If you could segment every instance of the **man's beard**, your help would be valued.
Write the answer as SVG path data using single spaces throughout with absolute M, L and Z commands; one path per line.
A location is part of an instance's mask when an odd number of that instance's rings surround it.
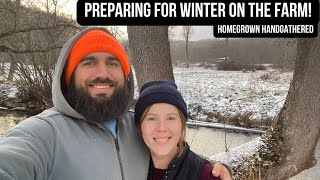
M 105 94 L 99 94 L 95 96 L 97 97 L 92 97 L 87 90 L 82 87 L 76 87 L 73 76 L 72 78 L 70 87 L 65 95 L 65 97 L 68 102 L 74 109 L 85 117 L 88 121 L 96 123 L 101 124 L 110 119 L 118 119 L 122 116 L 128 105 L 129 101 L 129 92 L 127 83 L 124 83 L 123 87 L 117 86 L 119 87 L 115 88 L 111 96 L 109 97 Z M 107 78 L 103 80 L 101 79 L 96 79 L 91 82 L 101 82 L 101 83 L 113 81 Z M 116 84 L 118 83 L 113 83 Z

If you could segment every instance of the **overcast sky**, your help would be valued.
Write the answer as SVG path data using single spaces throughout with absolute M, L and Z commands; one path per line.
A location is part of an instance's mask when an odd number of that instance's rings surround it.
M 213 33 L 213 26 L 192 26 L 192 33 L 190 39 L 192 41 L 194 41 L 206 39 L 212 39 L 214 38 Z M 183 40 L 184 38 L 182 34 L 183 30 L 182 31 L 182 26 L 178 26 L 176 29 L 175 33 L 173 37 L 173 39 L 176 39 Z
M 214 39 L 213 32 L 213 26 L 192 26 L 192 33 L 190 39 L 192 41 L 196 41 L 206 39 Z M 177 40 L 184 40 L 184 38 L 182 34 L 183 30 L 182 31 L 182 26 L 176 26 L 178 27 L 174 28 L 174 33 L 172 37 L 172 39 Z M 127 27 L 125 26 L 118 26 L 118 28 L 125 32 L 126 32 Z
M 213 33 L 213 26 L 193 26 L 193 30 L 192 34 L 190 38 L 191 41 L 195 41 L 205 39 L 212 39 L 214 38 Z M 67 13 L 72 15 L 75 20 L 76 18 L 76 0 L 68 0 L 70 1 L 65 0 L 65 2 L 61 1 L 63 3 L 64 11 Z M 182 26 L 177 26 L 179 27 L 175 28 L 174 36 L 171 37 L 173 38 L 171 39 L 182 40 L 184 39 L 182 35 Z M 126 26 L 120 26 L 119 28 L 123 31 L 127 32 L 126 31 Z

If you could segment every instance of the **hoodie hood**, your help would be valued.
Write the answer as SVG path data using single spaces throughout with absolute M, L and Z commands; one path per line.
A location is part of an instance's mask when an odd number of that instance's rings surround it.
M 107 32 L 106 29 L 97 27 L 92 27 L 84 30 L 80 32 L 66 42 L 62 49 L 55 67 L 54 75 L 52 85 L 52 97 L 53 105 L 54 105 L 53 109 L 61 113 L 74 118 L 81 119 L 85 120 L 85 118 L 71 107 L 65 98 L 63 94 L 62 89 L 65 85 L 62 85 L 61 82 L 65 83 L 64 82 L 64 80 L 63 73 L 65 65 L 70 53 L 72 48 L 79 38 L 85 34 L 87 32 L 93 30 L 102 30 Z M 134 84 L 132 72 L 131 70 L 130 73 L 127 79 L 126 83 L 128 83 L 129 93 L 130 93 L 129 102 L 126 109 L 124 109 L 123 114 L 124 116 L 129 109 L 133 101 L 134 93 Z

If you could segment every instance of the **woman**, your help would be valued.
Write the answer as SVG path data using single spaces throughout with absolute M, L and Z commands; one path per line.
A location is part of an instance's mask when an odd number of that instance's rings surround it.
M 185 102 L 178 90 L 175 82 L 162 80 L 163 81 L 152 81 L 148 82 L 141 87 L 140 96 L 135 106 L 135 122 L 139 133 L 150 150 L 152 163 L 150 163 L 148 180 L 168 179 L 183 180 L 210 180 L 221 179 L 212 176 L 212 165 L 206 160 L 197 155 L 190 150 L 189 146 L 185 140 L 187 113 L 187 107 Z

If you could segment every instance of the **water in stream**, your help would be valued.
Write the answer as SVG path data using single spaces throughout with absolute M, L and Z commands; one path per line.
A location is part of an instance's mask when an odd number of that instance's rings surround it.
M 225 135 L 225 132 L 221 130 L 217 130 L 209 128 L 201 127 L 199 128 L 187 128 L 187 141 L 193 151 L 197 153 L 205 156 L 210 157 L 214 155 L 225 151 L 226 147 L 229 148 L 235 147 L 255 139 L 260 135 L 250 135 L 243 133 L 239 133 L 227 132 Z M 292 180 L 320 180 L 320 143 L 318 143 L 316 155 L 318 161 L 317 165 L 310 169 L 304 171 L 291 179 Z M 225 139 L 226 136 L 226 141 Z

